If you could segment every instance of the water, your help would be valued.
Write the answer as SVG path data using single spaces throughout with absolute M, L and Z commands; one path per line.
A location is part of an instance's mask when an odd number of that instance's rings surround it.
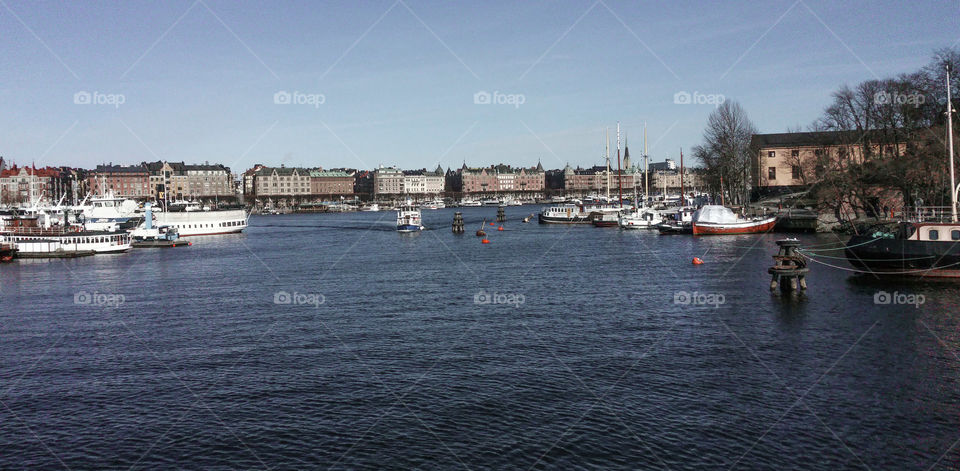
M 193 246 L 69 260 L 21 261 L 0 268 L 0 469 L 598 469 L 954 469 L 960 460 L 960 415 L 957 291 L 953 284 L 891 284 L 814 264 L 805 298 L 771 296 L 768 286 L 776 236 L 689 237 L 576 226 L 548 226 L 518 221 L 537 208 L 511 206 L 505 232 L 486 225 L 491 244 L 483 246 L 473 234 L 483 217 L 494 218 L 496 208 L 463 208 L 468 234 L 451 235 L 452 210 L 425 211 L 424 222 L 431 230 L 411 235 L 396 234 L 392 212 L 254 217 L 246 234 L 195 238 Z M 922 306 L 874 304 L 879 290 L 926 296 Z M 801 236 L 808 246 L 838 241 L 833 235 Z M 685 291 L 697 300 L 713 304 L 682 304 Z M 695 255 L 707 261 L 699 267 L 689 263 Z

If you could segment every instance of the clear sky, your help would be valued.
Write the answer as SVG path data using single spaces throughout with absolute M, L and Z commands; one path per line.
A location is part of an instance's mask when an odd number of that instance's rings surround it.
M 150 160 L 224 163 L 239 172 L 253 164 L 372 168 L 379 164 L 412 168 L 503 163 L 552 167 L 601 164 L 604 127 L 610 127 L 612 143 L 618 119 L 628 136 L 633 156 L 641 155 L 643 124 L 647 122 L 651 159 L 658 162 L 700 142 L 711 104 L 675 104 L 676 92 L 698 93 L 702 102 L 717 94 L 741 102 L 760 132 L 778 132 L 817 119 L 838 85 L 913 71 L 930 61 L 933 49 L 960 45 L 960 2 L 813 1 L 687 2 L 585 1 L 464 2 L 405 0 L 350 2 L 250 2 L 215 0 L 189 1 L 81 2 L 0 0 L 0 56 L 0 155 L 19 164 L 91 166 L 106 162 L 130 164 Z M 501 103 L 475 104 L 475 93 L 485 91 Z

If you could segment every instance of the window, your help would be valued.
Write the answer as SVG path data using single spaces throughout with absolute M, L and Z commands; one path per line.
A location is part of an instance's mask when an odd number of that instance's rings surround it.
M 951 239 L 955 241 L 960 240 L 960 230 L 952 230 L 951 233 Z
M 797 180 L 801 179 L 801 167 L 798 165 L 793 165 L 792 168 L 792 179 Z
M 929 229 L 928 236 L 929 240 L 938 240 L 939 238 L 939 231 L 935 229 L 931 229 L 930 231 Z
M 776 167 L 769 167 L 768 170 L 768 177 L 771 181 L 776 179 Z
M 814 151 L 815 155 L 815 156 L 819 157 L 823 155 L 823 150 L 821 149 L 817 149 Z
M 774 151 L 768 151 L 768 157 L 770 158 L 774 158 L 776 156 L 776 152 Z
M 791 156 L 795 158 L 799 157 L 799 150 L 792 150 L 791 152 Z

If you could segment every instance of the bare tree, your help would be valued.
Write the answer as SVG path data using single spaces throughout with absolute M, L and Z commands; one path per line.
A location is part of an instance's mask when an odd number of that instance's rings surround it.
M 710 114 L 704 134 L 704 143 L 694 148 L 694 156 L 704 165 L 705 179 L 708 186 L 715 193 L 722 192 L 729 202 L 744 204 L 749 201 L 750 181 L 754 151 L 750 147 L 752 136 L 756 133 L 756 129 L 741 106 L 733 100 L 727 100 Z

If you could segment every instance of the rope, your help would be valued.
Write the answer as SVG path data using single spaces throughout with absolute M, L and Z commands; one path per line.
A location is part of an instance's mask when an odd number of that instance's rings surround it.
M 878 240 L 882 239 L 882 237 L 878 237 L 861 243 L 847 246 L 835 247 L 831 248 L 819 249 L 810 249 L 806 247 L 802 248 L 801 250 L 809 252 L 822 252 L 829 251 L 844 250 L 847 248 L 857 247 L 862 245 L 866 245 L 874 242 Z M 811 247 L 816 247 L 815 245 Z
M 842 257 L 819 254 L 814 254 L 810 255 L 806 254 L 801 254 L 805 256 L 812 258 L 812 256 L 834 259 L 846 260 L 848 257 Z M 908 260 L 920 260 L 925 259 L 936 258 L 936 256 L 932 255 L 931 256 L 927 256 L 907 258 L 899 258 L 895 260 L 907 261 Z M 865 261 L 888 261 L 892 259 L 868 259 L 858 258 L 858 260 Z M 797 252 L 807 252 L 802 249 L 798 249 Z
M 949 268 L 950 267 L 960 265 L 960 261 L 949 265 L 930 268 L 896 272 L 883 271 L 878 273 L 885 275 L 897 275 L 910 274 L 924 272 L 928 272 L 932 270 Z M 809 260 L 819 264 L 834 268 L 852 272 L 866 274 L 878 274 L 877 272 L 871 271 L 867 271 L 834 265 L 819 261 L 805 255 L 800 254 Z

